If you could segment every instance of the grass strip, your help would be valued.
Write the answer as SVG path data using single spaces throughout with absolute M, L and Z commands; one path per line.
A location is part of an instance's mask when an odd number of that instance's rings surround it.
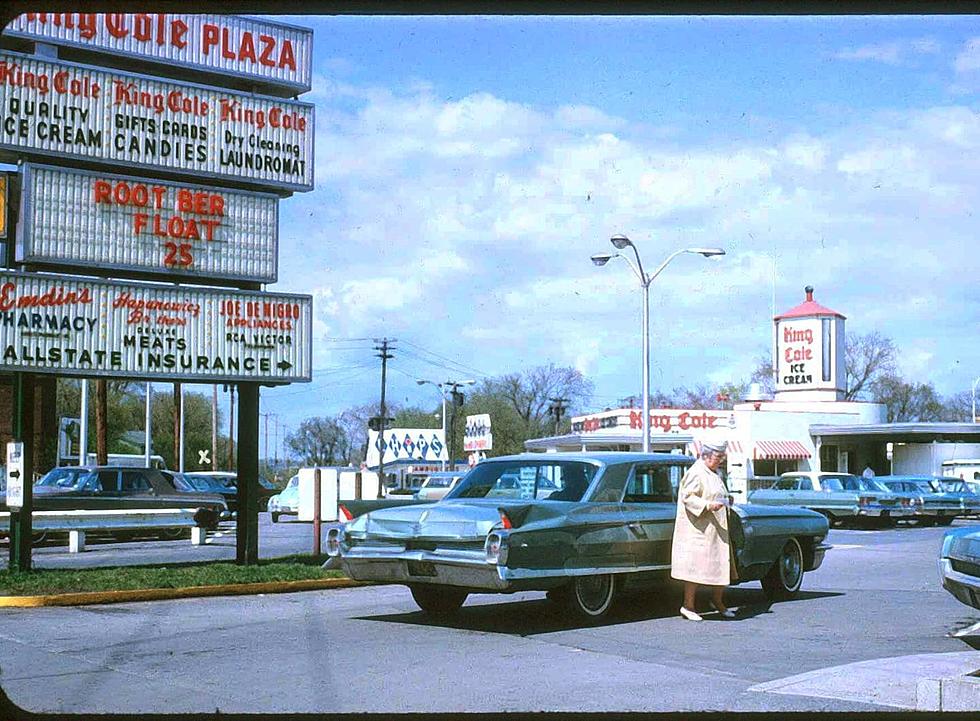
M 290 581 L 346 577 L 342 571 L 321 569 L 327 556 L 296 555 L 262 560 L 253 566 L 241 566 L 231 562 L 223 561 L 107 567 L 80 569 L 36 569 L 26 572 L 0 570 L 0 595 L 17 596 L 101 591 L 132 590 Z

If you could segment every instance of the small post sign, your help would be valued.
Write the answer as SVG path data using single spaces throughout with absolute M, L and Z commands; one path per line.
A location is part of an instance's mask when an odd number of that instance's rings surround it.
M 6 497 L 6 503 L 9 508 L 22 508 L 24 497 L 23 456 L 24 444 L 20 442 L 8 442 L 6 452 L 6 482 L 7 486 Z
M 484 451 L 492 449 L 492 436 L 490 414 L 479 414 L 475 415 L 466 416 L 466 424 L 464 434 L 464 451 L 470 452 L 475 451 Z

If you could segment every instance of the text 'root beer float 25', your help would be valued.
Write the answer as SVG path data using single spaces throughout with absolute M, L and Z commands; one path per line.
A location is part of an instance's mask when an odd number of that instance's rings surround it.
M 805 286 L 806 298 L 804 302 L 784 313 L 774 316 L 776 387 L 775 401 L 842 401 L 845 395 L 844 330 L 845 316 L 814 301 L 812 286 Z

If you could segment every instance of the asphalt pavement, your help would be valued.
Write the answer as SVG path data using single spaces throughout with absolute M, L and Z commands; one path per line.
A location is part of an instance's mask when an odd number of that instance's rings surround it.
M 9 697 L 26 709 L 53 713 L 286 712 L 635 711 L 859 711 L 922 708 L 938 695 L 938 682 L 980 668 L 980 636 L 953 636 L 980 621 L 980 614 L 958 602 L 939 586 L 936 560 L 943 529 L 904 527 L 880 531 L 833 530 L 828 540 L 834 545 L 821 569 L 806 576 L 798 598 L 769 605 L 756 581 L 727 591 L 728 603 L 739 607 L 739 617 L 729 622 L 708 614 L 704 623 L 694 624 L 678 617 L 679 594 L 669 588 L 630 597 L 616 615 L 593 628 L 572 623 L 539 593 L 472 596 L 453 620 L 436 622 L 419 613 L 406 588 L 389 586 L 228 598 L 203 598 L 96 606 L 0 610 L 0 680 Z M 284 546 L 308 544 L 310 525 L 293 523 L 271 529 Z

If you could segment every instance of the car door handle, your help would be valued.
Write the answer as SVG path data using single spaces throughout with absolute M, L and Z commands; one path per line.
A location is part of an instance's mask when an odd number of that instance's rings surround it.
M 644 529 L 642 524 L 637 522 L 631 522 L 626 525 L 630 530 L 638 536 L 647 537 L 646 531 Z

